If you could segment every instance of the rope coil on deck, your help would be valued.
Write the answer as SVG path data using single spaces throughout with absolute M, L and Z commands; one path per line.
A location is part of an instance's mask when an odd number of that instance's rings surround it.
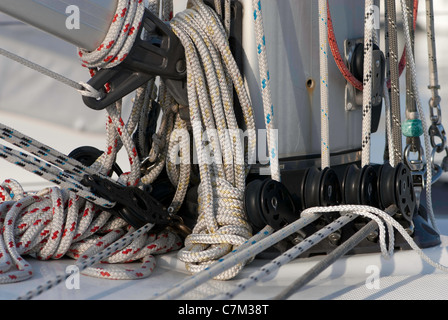
M 147 87 L 137 89 L 131 116 L 126 124 L 121 117 L 121 101 L 108 108 L 106 152 L 89 168 L 26 136 L 3 125 L 3 139 L 26 150 L 30 153 L 18 152 L 5 146 L 2 152 L 2 157 L 18 164 L 50 181 L 56 182 L 59 186 L 34 193 L 24 191 L 18 183 L 13 180 L 6 180 L 0 188 L 2 201 L 1 207 L 2 233 L 0 244 L 1 256 L 0 261 L 1 269 L 0 282 L 5 283 L 21 281 L 33 276 L 30 266 L 21 256 L 30 255 L 42 260 L 57 259 L 67 256 L 76 259 L 84 274 L 110 279 L 141 279 L 151 275 L 154 267 L 154 254 L 160 254 L 179 249 L 183 243 L 177 235 L 169 231 L 151 233 L 152 225 L 148 225 L 137 233 L 123 220 L 102 209 L 110 205 L 103 199 L 98 199 L 82 186 L 79 180 L 84 172 L 90 174 L 109 174 L 120 149 L 124 146 L 129 155 L 131 171 L 118 178 L 121 184 L 140 185 L 140 163 L 136 153 L 136 148 L 130 134 L 135 131 L 141 117 L 149 111 L 154 90 L 153 83 L 149 83 Z M 100 49 L 90 55 L 81 49 L 85 64 L 94 72 L 99 67 L 113 66 L 107 62 L 117 63 L 124 58 L 129 50 L 132 37 L 139 25 L 139 18 L 144 8 L 142 1 L 120 1 L 115 21 L 122 24 L 115 31 L 117 37 L 121 33 L 123 47 L 100 52 L 107 55 L 102 64 L 98 64 Z M 140 266 L 116 266 L 111 264 L 135 262 L 141 261 Z M 172 7 L 164 6 L 164 16 L 172 16 Z M 90 255 L 99 255 L 98 251 L 105 251 L 95 260 L 89 259 Z M 94 264 L 103 261 L 102 267 L 89 268 Z M 152 7 L 158 7 L 158 1 L 151 1 Z M 119 240 L 125 237 L 132 240 L 125 242 Z M 181 202 L 182 195 L 177 197 L 177 202 Z M 114 53 L 116 58 L 106 58 Z M 96 201 L 100 206 L 95 205 L 92 201 Z M 87 259 L 89 263 L 82 263 Z

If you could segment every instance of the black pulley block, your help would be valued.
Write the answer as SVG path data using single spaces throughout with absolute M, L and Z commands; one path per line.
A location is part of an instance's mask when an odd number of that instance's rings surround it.
M 378 167 L 377 176 L 378 174 L 378 185 L 380 205 L 383 210 L 392 205 L 396 205 L 401 213 L 408 219 L 412 219 L 416 206 L 416 198 L 412 180 L 411 170 L 401 162 L 395 168 L 387 164 Z
M 366 205 L 374 207 L 379 207 L 379 199 L 377 185 L 377 175 L 375 169 L 371 166 L 366 166 L 361 169 L 355 164 L 347 167 L 342 183 L 342 199 L 343 203 L 347 204 Z
M 85 175 L 81 182 L 82 185 L 90 187 L 92 192 L 97 195 L 116 203 L 113 208 L 104 209 L 121 218 L 132 226 L 137 229 L 142 227 L 148 223 L 151 223 L 160 226 L 164 226 L 168 225 L 170 221 L 170 217 L 165 206 L 156 199 L 148 192 L 137 187 L 133 187 L 121 185 L 111 180 L 95 175 Z
M 320 170 L 318 168 L 312 167 L 307 172 L 304 183 L 303 197 L 303 202 L 306 208 L 309 208 L 321 206 L 331 206 L 340 204 L 342 199 L 340 184 L 337 175 L 333 169 L 327 168 Z
M 71 158 L 76 160 L 80 162 L 85 166 L 88 167 L 92 165 L 103 153 L 103 151 L 91 146 L 82 146 L 77 148 L 70 152 L 68 156 Z M 119 176 L 120 176 L 124 173 L 121 169 L 118 165 L 119 164 L 114 163 L 112 168 L 115 173 Z
M 247 185 L 245 193 L 245 210 L 251 224 L 254 228 L 259 230 L 268 225 L 277 230 L 278 230 L 288 224 L 293 222 L 299 218 L 299 212 L 297 212 L 292 198 L 286 187 L 280 182 L 270 179 L 264 180 L 254 180 Z
M 373 93 L 374 97 L 376 92 L 379 96 L 379 97 L 383 96 L 383 87 L 386 61 L 384 55 L 376 44 L 373 45 L 375 66 L 374 67 L 374 72 L 372 77 L 373 85 Z M 355 78 L 361 82 L 363 82 L 364 74 L 364 43 L 360 43 L 355 46 L 354 51 L 351 56 L 349 63 L 349 69 L 355 77 Z M 382 105 L 382 99 L 378 100 L 378 96 L 374 103 L 372 103 L 371 111 L 372 111 L 371 118 L 371 132 L 373 133 L 377 132 L 379 125 L 381 117 Z M 378 66 L 375 65 L 379 62 Z
M 104 68 L 99 70 L 87 83 L 105 95 L 100 99 L 83 96 L 84 103 L 93 110 L 102 110 L 113 104 L 157 76 L 164 80 L 168 90 L 173 97 L 179 104 L 188 106 L 188 98 L 186 82 L 186 66 L 185 51 L 180 41 L 170 27 L 156 15 L 152 13 L 149 9 L 145 9 L 144 15 L 136 38 L 131 50 L 124 61 L 118 65 L 112 68 Z M 144 31 L 147 34 L 144 40 L 141 35 Z M 109 84 L 109 90 L 105 90 L 105 84 Z

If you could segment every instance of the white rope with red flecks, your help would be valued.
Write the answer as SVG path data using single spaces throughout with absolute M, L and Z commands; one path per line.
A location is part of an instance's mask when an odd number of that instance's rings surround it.
M 67 256 L 77 259 L 76 263 L 84 274 L 111 279 L 138 279 L 150 276 L 154 268 L 155 260 L 153 255 L 160 254 L 179 249 L 183 243 L 177 235 L 166 230 L 158 234 L 150 233 L 153 225 L 149 224 L 136 231 L 125 222 L 72 192 L 57 187 L 45 189 L 35 193 L 26 193 L 17 181 L 7 180 L 0 187 L 0 283 L 8 283 L 26 280 L 33 275 L 32 266 L 21 256 L 29 255 L 41 260 L 58 259 Z M 121 182 L 130 185 L 139 185 L 140 163 L 131 135 L 135 128 L 144 109 L 146 90 L 153 90 L 151 85 L 137 90 L 130 118 L 125 125 L 121 115 L 121 101 L 107 109 L 108 113 L 107 130 L 108 135 L 106 151 L 91 168 L 103 173 L 109 173 L 120 148 L 124 146 L 129 155 L 131 170 L 120 177 Z M 112 44 L 109 39 L 113 34 L 121 38 L 114 43 L 123 45 L 120 51 L 113 46 L 103 45 L 92 54 L 80 49 L 84 65 L 90 69 L 92 74 L 99 68 L 110 67 L 124 59 L 130 48 L 129 43 L 133 43 L 142 18 L 144 7 L 141 0 L 120 1 L 114 21 L 114 25 L 105 40 Z M 60 282 L 63 277 L 59 277 L 47 283 L 44 287 L 49 288 Z M 25 297 L 31 297 L 43 291 L 41 286 L 36 291 L 28 293 Z M 107 53 L 101 65 L 98 61 L 99 55 Z M 128 263 L 141 260 L 141 264 L 137 267 Z M 101 268 L 91 268 L 98 262 L 102 263 Z M 155 0 L 150 2 L 158 7 L 159 1 Z M 127 263 L 120 268 L 116 263 Z
M 140 28 L 145 8 L 143 0 L 118 0 L 117 9 L 106 36 L 102 43 L 96 50 L 90 51 L 80 48 L 78 52 L 84 66 L 90 68 L 112 68 L 118 65 L 126 58 L 134 43 L 139 28 Z
M 114 249 L 109 255 L 104 255 L 97 261 L 102 263 L 101 268 L 85 268 L 83 274 L 112 279 L 136 279 L 150 276 L 154 267 L 154 254 L 160 254 L 179 249 L 183 242 L 174 234 L 166 231 L 156 234 L 150 232 L 152 225 L 145 226 L 148 232 L 130 236 L 135 230 L 120 218 L 114 217 L 108 212 L 64 190 L 55 187 L 45 189 L 35 194 L 26 194 L 18 183 L 12 180 L 7 180 L 0 187 L 0 198 L 5 201 L 0 204 L 0 223 L 1 227 L 0 248 L 0 283 L 9 283 L 25 280 L 31 277 L 33 273 L 30 264 L 22 257 L 28 255 L 40 260 L 60 259 L 65 256 L 77 259 L 76 265 L 101 251 L 106 249 L 125 235 L 132 237 L 132 241 Z M 136 268 L 132 266 L 118 266 L 114 264 L 136 262 L 140 260 L 142 264 Z
M 143 15 L 145 10 L 145 5 L 142 0 L 119 0 L 116 11 L 107 34 L 101 45 L 95 50 L 90 52 L 80 48 L 78 53 L 81 59 L 83 66 L 89 69 L 92 76 L 96 73 L 98 69 L 115 67 L 126 59 L 134 43 L 142 22 Z M 136 147 L 133 142 L 131 135 L 134 130 L 141 112 L 143 104 L 143 99 L 146 86 L 137 90 L 135 101 L 134 109 L 131 115 L 127 128 L 121 116 L 121 101 L 106 108 L 108 114 L 107 131 L 107 144 L 106 148 L 107 152 L 99 159 L 103 172 L 109 171 L 115 161 L 116 155 L 123 145 L 128 153 L 131 169 L 130 173 L 123 176 L 127 185 L 138 185 L 140 181 L 139 175 L 140 165 Z

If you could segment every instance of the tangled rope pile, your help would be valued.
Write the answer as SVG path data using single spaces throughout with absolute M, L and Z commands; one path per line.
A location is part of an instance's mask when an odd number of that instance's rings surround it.
M 112 217 L 110 213 L 102 210 L 96 206 L 60 188 L 48 188 L 36 193 L 31 194 L 25 193 L 19 184 L 12 180 L 7 180 L 0 187 L 1 197 L 3 201 L 0 205 L 0 220 L 2 225 L 0 241 L 0 283 L 8 283 L 26 280 L 32 276 L 33 272 L 29 263 L 22 257 L 28 255 L 40 260 L 59 259 L 67 255 L 75 259 L 88 257 L 92 252 L 92 247 L 96 250 L 102 250 L 126 234 L 131 234 L 134 230 L 121 219 Z M 135 279 L 147 277 L 152 273 L 152 269 L 146 265 L 155 263 L 153 254 L 159 254 L 179 249 L 182 244 L 179 238 L 171 233 L 163 232 L 158 234 L 149 233 L 143 234 L 129 245 L 114 252 L 102 262 L 107 263 L 100 268 L 92 268 L 86 269 L 85 274 L 112 279 Z M 140 261 L 143 263 L 137 268 L 113 266 L 108 264 Z
M 137 232 L 123 220 L 115 216 L 67 189 L 57 187 L 44 189 L 38 192 L 25 192 L 17 181 L 7 180 L 0 187 L 1 209 L 0 266 L 0 283 L 7 283 L 20 281 L 30 278 L 33 273 L 30 264 L 22 257 L 28 255 L 40 260 L 59 259 L 66 256 L 77 259 L 77 264 L 83 264 L 83 274 L 110 279 L 137 279 L 150 276 L 154 267 L 155 260 L 153 255 L 178 250 L 183 244 L 178 235 L 167 230 L 157 233 L 151 232 L 152 225 L 145 226 L 146 233 Z M 121 117 L 122 101 L 107 108 L 107 134 L 106 151 L 88 170 L 107 175 L 111 172 L 117 154 L 124 145 L 128 154 L 131 170 L 120 176 L 118 181 L 125 185 L 142 186 L 153 182 L 161 171 L 161 166 L 156 166 L 141 179 L 140 160 L 137 150 L 142 150 L 142 145 L 136 146 L 131 136 L 133 132 L 145 130 L 141 122 L 151 110 L 151 101 L 155 96 L 154 80 L 136 91 L 132 112 L 126 125 Z M 83 65 L 89 69 L 92 75 L 100 68 L 111 68 L 125 58 L 131 47 L 140 24 L 145 7 L 142 0 L 120 1 L 110 30 L 103 44 L 94 53 L 80 49 L 79 53 L 83 60 Z M 36 163 L 41 165 L 40 173 L 55 173 L 59 177 L 51 165 L 29 157 L 25 153 L 21 153 L 23 166 Z M 146 148 L 156 160 L 163 151 L 161 142 L 154 138 L 154 144 Z M 162 94 L 164 118 L 174 118 L 168 98 Z M 87 259 L 108 248 L 116 248 L 96 261 Z M 162 10 L 165 17 L 172 17 L 172 6 L 164 5 Z M 29 146 L 33 140 L 23 136 L 17 146 Z M 40 150 L 32 150 L 29 152 L 42 156 L 42 150 L 51 151 L 50 148 L 40 146 Z M 159 1 L 151 1 L 150 7 L 159 12 Z M 5 147 L 2 156 L 6 158 L 15 154 L 5 152 L 10 149 Z M 183 202 L 182 194 L 174 198 L 173 203 Z M 4 130 L 3 138 L 10 135 L 11 130 Z M 117 241 L 126 237 L 131 239 L 128 243 Z M 93 263 L 102 262 L 101 267 L 90 267 Z M 141 261 L 137 267 L 127 263 Z M 126 262 L 126 266 L 115 265 Z M 111 246 L 119 242 L 121 246 Z M 173 176 L 176 169 L 171 170 Z M 89 264 L 81 263 L 88 260 Z

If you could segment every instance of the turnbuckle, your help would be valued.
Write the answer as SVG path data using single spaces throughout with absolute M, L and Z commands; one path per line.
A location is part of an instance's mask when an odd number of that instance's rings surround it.
M 99 99 L 84 96 L 83 101 L 89 107 L 95 110 L 102 110 L 124 97 L 157 76 L 160 76 L 166 85 L 169 91 L 177 102 L 184 106 L 188 106 L 188 101 L 186 83 L 186 62 L 184 49 L 180 41 L 167 24 L 162 21 L 146 8 L 142 22 L 143 27 L 140 28 L 134 44 L 126 59 L 120 64 L 113 68 L 100 70 L 89 80 L 88 85 L 103 93 L 103 97 Z M 144 29 L 146 32 L 146 39 L 142 39 L 142 33 Z M 106 83 L 110 89 L 106 92 L 105 88 Z

